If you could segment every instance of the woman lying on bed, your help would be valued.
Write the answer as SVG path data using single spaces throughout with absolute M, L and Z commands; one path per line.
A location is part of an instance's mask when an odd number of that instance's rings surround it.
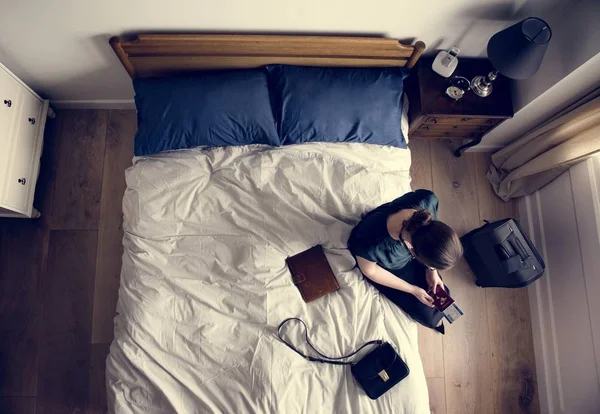
M 447 225 L 437 220 L 438 199 L 432 191 L 418 190 L 402 196 L 369 212 L 353 230 L 349 239 L 349 249 L 356 258 L 359 267 L 368 280 L 382 293 L 419 323 L 443 333 L 442 314 L 433 305 L 433 300 L 426 290 L 439 286 L 450 292 L 444 285 L 437 271 L 452 267 L 462 255 L 463 251 L 461 243 L 456 233 Z

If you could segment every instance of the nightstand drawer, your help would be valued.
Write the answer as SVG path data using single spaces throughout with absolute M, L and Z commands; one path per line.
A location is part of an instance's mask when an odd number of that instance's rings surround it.
M 480 125 L 458 124 L 422 124 L 418 129 L 418 131 L 444 131 L 442 132 L 451 131 L 459 131 L 467 133 L 474 132 L 482 132 L 484 133 L 490 130 L 493 127 L 489 125 Z
M 440 124 L 441 125 L 474 125 L 489 126 L 490 128 L 495 126 L 504 120 L 500 118 L 486 118 L 464 117 L 445 117 L 438 116 L 434 117 L 429 117 L 425 122 L 425 124 L 430 125 Z
M 472 139 L 477 138 L 486 132 L 475 131 L 451 130 L 423 130 L 419 129 L 411 134 L 411 138 L 416 137 L 446 139 L 444 138 L 455 139 Z
M 491 125 L 476 125 L 465 123 L 446 124 L 442 123 L 430 124 L 425 123 L 420 125 L 418 129 L 412 133 L 413 137 L 447 138 L 462 138 L 466 139 L 471 138 L 477 138 L 483 135 L 494 127 Z

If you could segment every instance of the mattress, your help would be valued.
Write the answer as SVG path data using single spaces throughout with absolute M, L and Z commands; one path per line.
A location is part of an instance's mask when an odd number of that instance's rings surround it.
M 410 150 L 366 144 L 312 143 L 276 148 L 257 145 L 241 147 L 189 150 L 136 159 L 126 174 L 127 188 L 124 198 L 124 253 L 115 330 L 106 369 L 110 411 L 120 413 L 384 413 L 429 414 L 428 392 L 417 344 L 416 324 L 364 280 L 346 246 L 350 231 L 364 213 L 409 191 Z M 358 386 L 347 367 L 308 362 L 278 340 L 275 327 L 287 317 L 300 317 L 307 323 L 312 342 L 324 353 L 333 356 L 348 354 L 368 340 L 382 339 L 392 343 L 409 367 L 410 375 L 378 400 L 370 400 Z M 310 303 L 304 303 L 285 264 L 286 258 L 321 243 L 342 289 Z M 300 326 L 289 326 L 287 338 L 308 354 Z

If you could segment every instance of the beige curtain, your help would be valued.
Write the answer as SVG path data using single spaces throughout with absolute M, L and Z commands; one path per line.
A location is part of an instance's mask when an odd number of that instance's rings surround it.
M 546 122 L 494 154 L 487 176 L 498 196 L 505 200 L 530 194 L 550 182 L 573 165 L 595 154 L 600 153 L 600 88 L 562 111 Z

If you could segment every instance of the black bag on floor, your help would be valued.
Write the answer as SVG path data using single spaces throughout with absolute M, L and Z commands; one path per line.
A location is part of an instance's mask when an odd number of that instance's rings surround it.
M 544 261 L 517 221 L 513 219 L 506 219 L 489 223 L 464 235 L 461 239 L 464 249 L 464 255 L 476 278 L 477 285 L 483 287 L 502 287 L 515 288 L 525 286 L 538 279 L 543 274 L 545 267 Z

